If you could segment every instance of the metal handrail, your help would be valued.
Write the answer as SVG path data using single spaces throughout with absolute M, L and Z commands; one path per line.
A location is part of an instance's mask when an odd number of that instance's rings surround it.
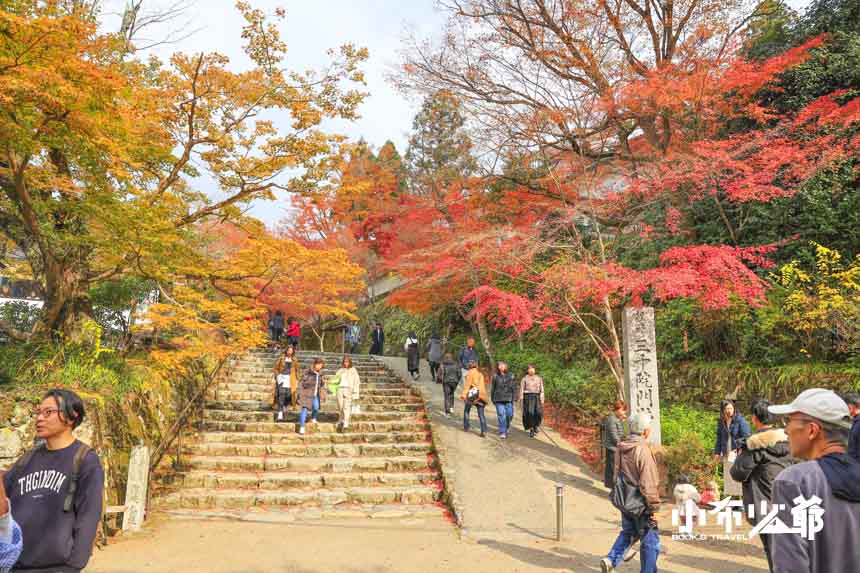
M 170 447 L 175 439 L 180 435 L 186 421 L 189 410 L 200 401 L 218 378 L 222 366 L 232 357 L 228 357 L 219 362 L 209 379 L 186 404 L 174 423 L 164 438 L 154 451 L 151 460 L 149 470 L 150 474 L 157 467 L 166 452 Z

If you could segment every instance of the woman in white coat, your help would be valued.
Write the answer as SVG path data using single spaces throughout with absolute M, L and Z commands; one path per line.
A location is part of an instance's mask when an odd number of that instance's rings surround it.
M 341 432 L 349 428 L 350 415 L 353 401 L 357 401 L 359 397 L 360 378 L 357 369 L 353 366 L 352 359 L 348 356 L 344 356 L 342 363 L 342 367 L 337 371 L 336 376 L 339 380 L 339 384 L 336 396 L 338 407 L 340 413 L 339 430 Z

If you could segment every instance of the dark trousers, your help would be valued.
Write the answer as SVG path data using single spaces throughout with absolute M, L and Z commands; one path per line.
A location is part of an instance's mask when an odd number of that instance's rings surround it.
M 604 448 L 605 454 L 604 484 L 609 490 L 613 489 L 615 481 L 614 475 L 615 465 L 615 451 Z
M 294 347 L 297 351 L 298 349 L 299 341 L 300 337 L 296 336 L 289 336 L 287 337 L 288 343 L 289 345 Z
M 763 545 L 767 560 L 768 561 L 769 571 L 773 573 L 772 548 L 772 543 L 771 534 L 760 534 L 760 538 Z
M 291 390 L 289 385 L 281 386 L 279 385 L 277 389 L 278 391 L 277 397 L 278 399 L 278 407 L 282 410 L 291 404 Z
M 487 430 L 487 424 L 485 414 L 485 405 L 477 402 L 473 405 L 476 407 L 480 424 L 480 429 L 481 433 L 485 433 Z M 473 404 L 467 401 L 466 400 L 464 410 L 464 430 L 470 430 L 470 412 Z
M 283 335 L 284 330 L 279 328 L 274 328 L 273 331 L 273 335 L 272 337 L 275 342 L 280 341 L 280 340 Z
M 528 431 L 533 429 L 537 430 L 542 423 L 543 407 L 540 401 L 540 395 L 535 393 L 525 393 L 523 399 L 523 410 L 522 415 L 524 429 Z
M 454 403 L 454 394 L 457 386 L 444 383 L 442 385 L 444 396 L 444 401 L 445 413 L 453 409 Z
M 431 379 L 435 382 L 440 363 L 436 362 L 429 361 L 428 360 L 431 374 Z

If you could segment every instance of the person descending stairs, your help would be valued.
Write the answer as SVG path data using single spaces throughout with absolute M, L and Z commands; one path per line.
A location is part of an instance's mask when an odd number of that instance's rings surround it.
M 394 509 L 413 513 L 430 510 L 441 511 L 436 503 L 441 497 L 440 477 L 430 441 L 430 427 L 421 397 L 374 357 L 353 355 L 353 364 L 361 377 L 361 394 L 347 429 L 337 432 L 338 412 L 334 394 L 323 399 L 316 424 L 306 425 L 306 434 L 298 434 L 298 411 L 286 411 L 282 422 L 276 421 L 272 374 L 278 351 L 258 348 L 231 363 L 230 368 L 206 402 L 197 438 L 183 446 L 180 470 L 167 479 L 153 505 L 155 509 L 186 516 L 247 517 L 247 513 L 282 511 L 319 516 L 320 511 L 336 514 L 345 510 L 369 515 Z M 327 380 L 341 366 L 342 354 L 299 351 L 298 360 L 305 368 L 321 357 L 324 363 L 321 373 Z

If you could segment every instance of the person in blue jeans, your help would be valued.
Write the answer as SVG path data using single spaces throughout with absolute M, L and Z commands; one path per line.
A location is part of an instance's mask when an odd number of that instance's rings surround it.
M 325 396 L 326 390 L 323 378 L 321 374 L 324 364 L 322 358 L 316 358 L 311 369 L 307 371 L 301 379 L 299 391 L 298 402 L 301 409 L 299 420 L 299 434 L 305 434 L 305 424 L 307 419 L 308 409 L 311 409 L 311 423 L 317 424 L 321 401 Z
M 470 414 L 472 406 L 476 407 L 478 414 L 480 425 L 480 435 L 483 439 L 486 436 L 487 426 L 485 414 L 485 407 L 488 401 L 485 379 L 483 374 L 478 370 L 476 361 L 468 363 L 469 368 L 464 383 L 464 389 L 461 398 L 465 401 L 464 412 L 464 431 L 468 432 L 470 429 Z
M 658 527 L 655 517 L 660 507 L 659 486 L 659 475 L 656 461 L 647 441 L 652 423 L 651 415 L 638 413 L 629 418 L 629 435 L 619 443 L 616 452 L 616 480 L 623 476 L 627 483 L 638 488 L 645 500 L 647 507 L 642 515 L 634 516 L 622 513 L 622 529 L 609 553 L 600 563 L 602 573 L 612 573 L 623 558 L 628 549 L 638 540 L 640 544 L 640 573 L 656 573 L 658 556 L 661 550 Z
M 493 377 L 492 382 L 491 398 L 495 406 L 498 420 L 498 425 L 499 437 L 506 440 L 514 413 L 513 402 L 516 395 L 517 384 L 512 374 L 508 370 L 508 365 L 504 362 L 499 362 L 497 366 L 497 370 Z

